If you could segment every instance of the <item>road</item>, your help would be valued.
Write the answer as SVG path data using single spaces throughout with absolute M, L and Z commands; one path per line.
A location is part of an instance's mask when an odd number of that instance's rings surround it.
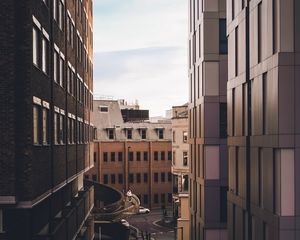
M 160 210 L 154 210 L 150 212 L 152 213 L 147 214 L 143 214 L 134 216 L 128 219 L 127 219 L 130 224 L 131 225 L 140 230 L 140 231 L 145 237 L 144 239 L 148 239 L 146 237 L 146 235 L 150 233 L 151 239 L 160 240 L 174 240 L 174 229 L 170 227 L 164 227 L 160 226 L 155 223 L 156 222 L 162 219 L 162 211 Z M 142 237 L 141 237 L 137 239 L 143 239 Z M 171 214 L 170 210 L 168 214 Z

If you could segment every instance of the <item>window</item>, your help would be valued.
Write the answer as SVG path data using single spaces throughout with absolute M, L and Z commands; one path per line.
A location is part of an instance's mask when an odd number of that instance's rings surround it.
M 168 151 L 168 160 L 171 161 L 172 159 L 172 152 L 170 151 Z
M 103 153 L 103 158 L 104 162 L 107 162 L 108 160 L 108 153 L 106 152 Z
M 146 173 L 144 173 L 144 178 L 143 176 L 144 180 L 144 183 L 147 183 L 148 181 L 148 174 Z
M 69 35 L 71 47 L 73 50 L 74 46 L 74 32 L 75 26 L 74 21 L 70 19 L 71 20 L 70 23 L 70 34 L 69 32 L 70 37 Z
M 72 71 L 71 66 L 68 66 L 67 69 L 67 92 L 70 93 L 71 93 L 71 83 Z M 69 65 L 70 65 L 69 61 L 68 64 Z
M 165 152 L 163 150 L 161 153 L 161 160 L 165 160 Z
M 227 41 L 226 24 L 226 19 L 220 19 L 219 22 L 219 50 L 220 54 L 227 54 L 228 52 L 227 45 Z
M 170 172 L 168 172 L 168 182 L 171 182 L 172 180 L 172 173 Z
M 115 179 L 116 181 L 115 177 L 115 174 L 111 174 L 111 184 L 115 184 Z
M 132 129 L 127 129 L 127 139 L 132 139 Z
M 133 183 L 134 181 L 134 175 L 133 174 L 129 174 L 129 183 Z
M 61 0 L 59 0 L 59 17 L 58 24 L 59 22 L 59 27 L 63 32 L 64 20 L 64 8 L 63 1 Z
M 107 129 L 108 138 L 110 139 L 114 139 L 114 129 Z
M 38 68 L 39 64 L 39 33 L 37 29 L 38 28 L 33 27 L 33 53 L 32 51 L 33 57 L 33 64 L 37 66 Z
M 258 17 L 257 22 L 258 26 L 257 27 L 258 35 L 257 33 L 258 43 L 257 49 L 258 53 L 258 63 L 260 63 L 262 59 L 261 60 L 262 56 L 262 3 L 261 1 L 258 5 L 258 12 L 257 19 Z
M 106 174 L 104 174 L 103 179 L 104 184 L 108 184 L 108 175 Z
M 44 36 L 42 39 L 42 71 L 46 74 L 48 74 L 49 62 L 49 45 L 48 41 Z
M 163 129 L 158 129 L 158 135 L 159 139 L 163 139 L 164 137 L 164 133 Z
M 165 173 L 163 171 L 161 174 L 161 182 L 165 182 Z
M 172 193 L 168 193 L 168 203 L 172 203 Z
M 239 53 L 238 55 L 239 51 L 239 40 L 238 36 L 239 30 L 238 32 L 239 28 L 237 26 L 235 29 L 235 76 L 238 76 L 238 64 L 239 58 L 238 60 Z
M 57 13 L 58 15 L 57 10 L 58 6 L 57 1 L 59 0 L 53 0 L 53 18 L 57 21 L 58 18 Z
M 36 105 L 33 105 L 33 143 L 34 145 L 38 145 L 41 144 L 41 119 L 40 106 Z
M 140 152 L 136 152 L 136 160 L 139 161 L 140 161 L 140 154 L 141 156 Z
M 93 174 L 92 176 L 92 180 L 95 181 L 97 181 L 97 176 Z
M 111 152 L 111 161 L 113 161 L 114 163 L 115 159 L 115 152 Z
M 106 112 L 104 113 L 108 112 L 108 107 L 106 106 L 99 106 L 100 113 L 101 112 Z
M 231 0 L 232 6 L 231 12 L 232 14 L 232 21 L 235 17 L 235 1 L 237 0 Z
M 123 161 L 123 153 L 122 152 L 118 152 L 118 161 Z
M 128 152 L 129 160 L 129 161 L 133 161 L 133 152 Z
M 142 129 L 140 130 L 141 132 L 141 137 L 142 139 L 146 139 L 146 129 Z
M 145 194 L 143 196 L 143 202 L 144 204 L 148 204 L 148 196 L 149 195 Z
M 189 181 L 188 175 L 184 175 L 182 181 L 183 191 L 186 192 L 188 191 L 188 187 Z
M 55 144 L 59 144 L 61 143 L 60 140 L 60 133 L 61 129 L 60 124 L 60 114 L 57 112 L 55 112 L 54 115 L 54 142 Z
M 94 164 L 96 161 L 97 157 L 97 153 L 95 151 L 93 157 Z
M 64 87 L 64 57 L 61 53 L 60 55 L 59 62 L 59 83 L 61 87 Z
M 262 119 L 263 117 L 262 126 L 262 133 L 264 136 L 267 132 L 267 105 L 268 107 L 267 100 L 267 76 L 268 78 L 267 72 L 264 72 L 262 78 Z
M 148 161 L 148 152 L 144 152 L 143 154 L 144 156 L 144 161 Z
M 172 156 L 173 160 L 172 164 L 175 165 L 176 163 L 176 153 L 177 152 L 173 151 L 173 155 Z
M 278 8 L 277 3 L 278 5 L 277 0 L 273 0 L 272 3 L 272 15 L 273 15 L 272 19 L 273 23 L 272 26 L 273 30 L 272 32 L 273 38 L 272 36 L 273 42 L 273 54 L 275 54 L 278 50 L 278 36 L 277 31 L 279 19 L 277 16 L 277 10 Z
M 175 143 L 176 141 L 176 134 L 174 130 L 172 133 L 173 142 Z
M 118 182 L 119 184 L 123 184 L 123 174 L 118 174 Z
M 58 82 L 59 70 L 59 65 L 58 67 L 59 61 L 59 54 L 55 49 L 54 51 L 54 57 L 53 72 L 53 77 L 55 82 Z
M 154 194 L 154 203 L 157 204 L 158 204 L 158 194 Z
M 157 162 L 158 158 L 158 152 L 156 151 L 154 151 L 154 160 L 156 160 Z
M 139 173 L 136 174 L 136 179 L 137 183 L 141 183 L 141 174 Z
M 183 134 L 183 143 L 187 143 L 188 138 L 188 134 L 187 131 L 184 131 Z
M 46 145 L 50 144 L 50 140 L 49 127 L 49 109 L 43 108 L 43 113 L 42 111 L 43 115 L 42 118 L 43 124 L 42 122 L 43 130 L 43 144 Z
M 165 194 L 163 192 L 161 195 L 161 203 L 164 204 L 165 202 Z
M 264 186 L 263 181 L 263 153 L 261 148 L 259 148 L 258 153 L 259 157 L 258 155 L 258 189 L 259 206 L 262 208 L 263 208 L 263 184 Z
M 220 112 L 220 138 L 227 138 L 227 104 L 225 103 L 220 103 L 220 110 L 219 108 Z
M 158 173 L 154 173 L 154 182 L 158 182 Z
M 183 166 L 188 166 L 188 152 L 184 151 L 186 152 L 183 152 Z

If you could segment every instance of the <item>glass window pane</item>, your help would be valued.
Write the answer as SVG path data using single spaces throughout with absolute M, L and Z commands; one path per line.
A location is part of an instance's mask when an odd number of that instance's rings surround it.
M 37 67 L 38 65 L 38 33 L 36 29 L 34 27 L 33 29 L 33 51 L 32 49 L 33 53 L 32 51 L 33 55 L 33 62 Z

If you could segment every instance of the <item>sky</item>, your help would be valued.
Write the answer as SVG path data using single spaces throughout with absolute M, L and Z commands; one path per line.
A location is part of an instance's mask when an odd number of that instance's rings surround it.
M 124 99 L 131 103 L 138 99 L 141 109 L 150 109 L 150 116 L 160 116 L 165 115 L 165 110 L 171 109 L 172 105 L 182 105 L 188 101 L 188 72 L 187 65 L 188 11 L 187 0 L 94 0 L 94 96 L 111 96 L 115 99 Z

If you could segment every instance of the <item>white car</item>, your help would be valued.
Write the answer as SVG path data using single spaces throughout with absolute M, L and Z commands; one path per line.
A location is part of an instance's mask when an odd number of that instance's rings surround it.
M 126 226 L 124 227 L 129 227 L 130 225 L 128 221 L 124 219 L 121 219 L 120 221 L 122 225 Z
M 145 208 L 141 206 L 139 208 L 139 213 L 142 214 L 146 214 L 150 213 L 150 210 L 147 208 Z

